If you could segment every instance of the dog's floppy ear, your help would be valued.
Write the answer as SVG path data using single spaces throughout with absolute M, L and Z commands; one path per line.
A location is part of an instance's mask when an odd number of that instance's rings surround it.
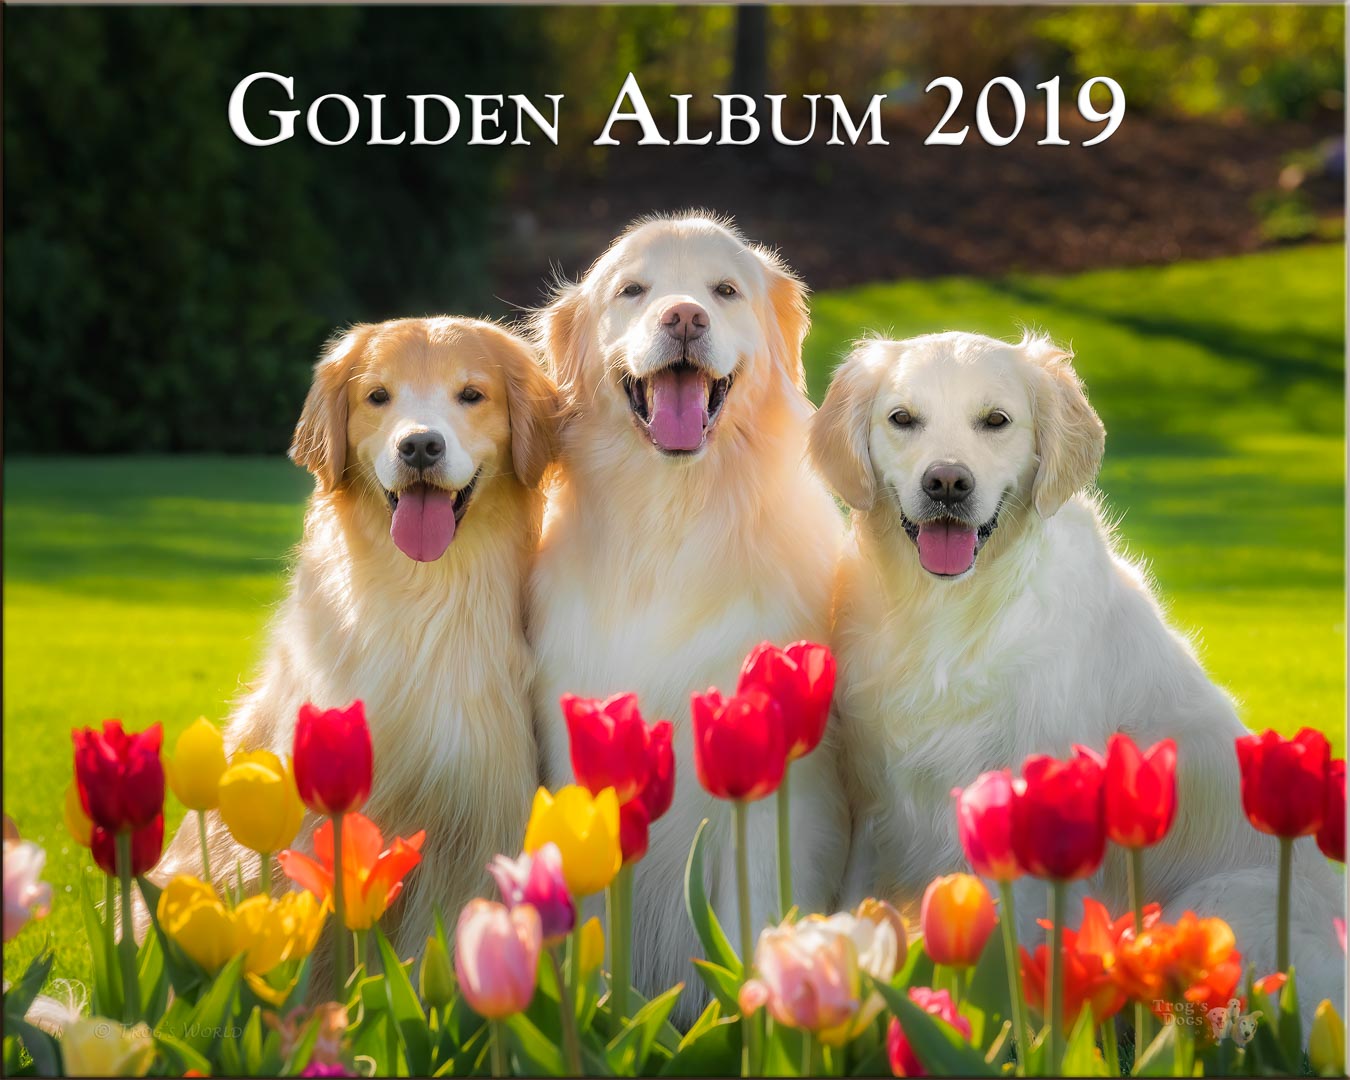
M 495 324 L 484 323 L 483 327 L 493 343 L 493 352 L 501 366 L 507 386 L 513 472 L 522 485 L 532 488 L 539 484 L 547 468 L 556 457 L 559 398 L 553 383 L 541 366 L 534 351 L 526 342 Z
M 766 314 L 768 338 L 772 345 L 771 351 L 782 367 L 792 385 L 804 393 L 806 389 L 805 371 L 802 356 L 802 346 L 810 327 L 808 289 L 777 253 L 756 244 L 750 247 L 761 263 L 765 275 L 768 298 Z
M 345 471 L 348 415 L 347 388 L 354 366 L 364 351 L 371 327 L 367 325 L 358 325 L 329 341 L 314 369 L 313 381 L 294 432 L 289 454 L 291 460 L 315 475 L 321 491 L 331 492 L 340 485 Z
M 1056 346 L 1047 338 L 1026 338 L 1019 346 L 1038 369 L 1039 376 L 1035 390 L 1036 439 L 1039 464 L 1032 488 L 1032 499 L 1041 518 L 1049 518 L 1075 493 L 1095 481 L 1104 452 L 1105 434 L 1102 422 L 1089 403 L 1082 384 L 1071 365 L 1072 353 Z
M 836 369 L 822 405 L 812 418 L 809 435 L 809 448 L 812 459 L 829 485 L 851 506 L 862 511 L 870 510 L 875 500 L 876 482 L 869 449 L 872 408 L 876 392 L 878 366 L 872 355 L 872 343 L 858 345 L 849 357 Z
M 586 299 L 582 283 L 563 284 L 558 286 L 550 303 L 535 312 L 531 320 L 533 336 L 542 354 L 548 373 L 563 401 L 574 405 L 579 395 L 581 377 L 589 344 L 586 327 Z

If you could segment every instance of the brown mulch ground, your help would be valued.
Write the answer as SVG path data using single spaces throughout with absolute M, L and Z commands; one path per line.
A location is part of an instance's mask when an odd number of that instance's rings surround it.
M 704 206 L 732 215 L 750 238 L 777 246 L 815 290 L 878 280 L 949 274 L 993 275 L 1015 270 L 1057 272 L 1213 257 L 1262 248 L 1260 199 L 1276 191 L 1291 154 L 1313 150 L 1337 132 L 1337 122 L 1264 126 L 1153 118 L 1129 113 L 1115 136 L 1093 148 L 1036 146 L 1045 124 L 1038 110 L 1029 110 L 1022 136 L 1005 148 L 986 146 L 973 129 L 961 147 L 924 147 L 923 140 L 939 117 L 930 108 L 888 111 L 884 130 L 890 146 L 825 146 L 826 130 L 809 146 L 788 149 L 763 141 L 749 147 L 617 147 L 602 156 L 558 152 L 561 167 L 519 174 L 502 204 L 504 240 L 493 263 L 495 295 L 513 305 L 534 305 L 550 264 L 576 277 L 628 221 L 647 212 Z M 1343 214 L 1341 179 L 1324 175 L 1304 183 L 1302 192 L 1320 218 Z M 1097 132 L 1071 113 L 1062 122 L 1062 135 L 1076 144 Z

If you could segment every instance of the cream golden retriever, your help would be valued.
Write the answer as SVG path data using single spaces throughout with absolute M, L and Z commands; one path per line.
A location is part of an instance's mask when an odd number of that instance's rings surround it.
M 535 704 L 545 774 L 553 786 L 572 781 L 567 732 L 557 701 L 564 691 L 593 696 L 635 690 L 648 721 L 667 717 L 676 724 L 677 788 L 673 809 L 652 828 L 650 850 L 635 873 L 635 981 L 644 994 L 689 977 L 698 946 L 683 906 L 682 883 L 690 842 L 702 817 L 712 819 L 707 888 L 728 932 L 737 927 L 729 808 L 704 794 L 696 780 L 688 731 L 690 693 L 713 686 L 733 690 L 742 658 L 759 641 L 823 640 L 842 523 L 831 498 L 805 460 L 808 405 L 800 349 L 808 324 L 805 289 L 775 254 L 748 243 L 726 223 L 695 215 L 641 221 L 615 240 L 578 284 L 563 287 L 536 321 L 543 352 L 563 398 L 559 488 L 551 494 L 543 541 L 531 582 L 529 628 L 538 667 Z M 793 768 L 796 898 L 807 910 L 827 910 L 845 862 L 848 822 L 832 740 Z M 754 925 L 762 926 L 776 909 L 772 799 L 751 810 Z
M 850 889 L 912 902 L 932 877 L 963 868 L 950 792 L 987 770 L 1017 765 L 1031 752 L 1066 755 L 1077 742 L 1102 750 L 1110 733 L 1125 731 L 1143 746 L 1171 736 L 1179 746 L 1179 813 L 1169 837 L 1145 856 L 1146 891 L 1173 917 L 1187 908 L 1229 920 L 1246 961 L 1261 975 L 1273 970 L 1277 843 L 1249 827 L 1242 814 L 1234 739 L 1245 733 L 1228 696 L 1209 680 L 1186 639 L 1167 624 L 1141 567 L 1123 556 L 1089 489 L 1104 451 L 1104 431 L 1064 351 L 1033 335 L 1013 345 L 966 332 L 906 339 L 863 341 L 837 372 L 810 434 L 812 455 L 836 491 L 854 508 L 852 541 L 842 558 L 833 644 L 841 667 L 837 703 L 861 828 L 850 870 Z M 1343 885 L 1309 839 L 1297 845 L 1292 952 L 1304 1003 L 1343 998 L 1342 953 L 1333 936 L 1332 917 L 1345 909 Z M 1122 852 L 1112 847 L 1102 871 L 1081 886 L 1118 914 L 1128 908 Z M 1024 878 L 1018 915 L 1026 941 L 1045 905 L 1041 883 Z
M 230 718 L 226 738 L 229 749 L 267 748 L 289 757 L 297 711 L 306 700 L 326 708 L 364 699 L 374 745 L 375 778 L 366 813 L 389 837 L 427 830 L 423 858 L 391 913 L 400 956 L 419 952 L 432 928 L 435 904 L 451 915 L 487 886 L 485 869 L 493 853 L 518 851 L 538 772 L 529 696 L 532 665 L 523 627 L 525 577 L 540 534 L 543 498 L 537 487 L 553 453 L 557 396 L 528 345 L 492 323 L 449 317 L 358 325 L 333 342 L 319 361 L 290 454 L 317 478 L 289 592 L 272 624 L 263 671 Z M 247 879 L 256 880 L 257 858 L 237 846 L 217 820 L 210 839 L 214 868 L 228 876 L 241 858 Z M 156 876 L 201 872 L 194 822 L 181 828 Z M 307 845 L 308 825 L 296 845 Z

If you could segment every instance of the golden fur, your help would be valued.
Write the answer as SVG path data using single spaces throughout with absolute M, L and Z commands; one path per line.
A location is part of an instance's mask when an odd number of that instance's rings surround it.
M 451 920 L 462 905 L 487 887 L 485 868 L 493 853 L 518 851 L 538 773 L 528 696 L 532 665 L 522 626 L 524 579 L 540 533 L 542 498 L 537 486 L 553 454 L 556 393 L 526 344 L 490 322 L 438 317 L 356 326 L 331 344 L 320 361 L 295 434 L 291 456 L 317 477 L 289 590 L 271 626 L 263 670 L 231 715 L 226 736 L 228 749 L 267 748 L 289 757 L 297 709 L 306 700 L 330 708 L 363 698 L 373 737 L 376 776 L 366 813 L 389 837 L 427 830 L 423 856 L 388 918 L 400 956 L 418 952 L 431 931 L 435 905 Z M 483 471 L 452 543 L 439 561 L 421 563 L 404 556 L 390 539 L 390 511 L 385 495 L 403 431 L 433 423 L 448 436 L 443 486 L 457 490 L 477 468 Z M 212 816 L 211 857 L 217 873 L 232 877 L 237 858 L 243 861 L 246 882 L 256 881 L 258 864 Z M 195 820 L 181 828 L 156 876 L 201 872 Z M 367 398 L 376 385 L 387 388 L 391 401 L 377 409 Z M 466 406 L 454 397 L 470 383 L 484 398 Z M 308 820 L 294 846 L 307 850 L 314 820 Z
M 731 693 L 742 658 L 759 641 L 821 640 L 828 627 L 829 588 L 841 530 L 838 510 L 804 459 L 809 416 L 800 350 L 808 325 L 805 288 L 775 255 L 747 243 L 724 223 L 695 215 L 643 221 L 618 238 L 578 284 L 563 287 L 537 320 L 538 338 L 564 398 L 560 485 L 551 493 L 542 546 L 531 582 L 529 628 L 539 667 L 534 701 L 544 769 L 551 786 L 572 780 L 567 733 L 557 702 L 563 691 L 595 696 L 635 690 L 648 722 L 667 717 L 676 724 L 677 786 L 674 807 L 652 830 L 650 851 L 635 871 L 635 979 L 644 994 L 689 978 L 696 942 L 682 903 L 682 880 L 691 837 L 703 816 L 712 819 L 708 889 L 728 932 L 737 927 L 728 806 L 706 795 L 697 783 L 690 750 L 689 696 L 714 685 Z M 668 303 L 687 300 L 707 306 L 711 321 L 703 364 L 714 374 L 737 373 L 722 410 L 700 453 L 665 458 L 634 422 L 620 379 L 663 364 L 658 317 Z M 825 910 L 833 900 L 844 862 L 849 823 L 837 776 L 834 741 L 793 767 L 796 896 L 806 910 Z M 772 798 L 752 808 L 755 927 L 776 911 Z M 710 288 L 723 280 L 735 283 L 738 299 L 721 302 Z M 620 294 L 626 279 L 639 280 L 649 291 L 631 302 Z

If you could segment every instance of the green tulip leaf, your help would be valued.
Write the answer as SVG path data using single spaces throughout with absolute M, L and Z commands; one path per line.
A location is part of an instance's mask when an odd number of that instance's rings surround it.
M 159 1017 L 167 1004 L 170 982 L 165 976 L 165 956 L 157 933 L 148 933 L 140 948 L 138 955 L 138 981 L 141 999 L 141 1017 Z
M 523 1014 L 518 1013 L 502 1021 L 502 1031 L 508 1035 L 509 1050 L 513 1051 L 521 1067 L 515 1070 L 516 1075 L 535 1076 L 564 1076 L 567 1070 L 559 1046 L 547 1037 Z
M 178 1076 L 194 1069 L 205 1075 L 210 1075 L 212 1065 L 208 1058 L 182 1041 L 170 1035 L 160 1032 L 155 1037 L 156 1044 L 170 1060 L 176 1063 Z
M 640 1075 L 662 1028 L 666 1022 L 683 989 L 683 984 L 679 983 L 639 1008 L 620 1033 L 611 1040 L 606 1049 L 606 1057 L 613 1071 L 619 1075 Z
M 965 1040 L 955 1028 L 926 1012 L 910 999 L 907 991 L 893 987 L 886 983 L 868 978 L 867 982 L 880 993 L 898 1020 L 914 1052 L 930 1073 L 960 1076 L 995 1076 L 999 1073 L 986 1064 L 982 1051 Z
M 921 937 L 909 943 L 905 962 L 890 981 L 891 986 L 902 989 L 918 986 L 932 986 L 934 978 L 935 965 L 922 946 Z
M 1173 1076 L 1175 1072 L 1177 1051 L 1176 1024 L 1167 1023 L 1163 1025 L 1160 1032 L 1145 1049 L 1142 1056 L 1136 1058 L 1134 1072 L 1136 1076 L 1151 1077 Z
M 1299 1001 L 1296 984 L 1296 970 L 1291 967 L 1288 973 L 1288 978 L 1279 996 L 1279 1013 L 1278 1028 L 1280 1045 L 1286 1062 L 1292 1065 L 1301 1065 L 1303 1046 Z
M 223 1033 L 226 1018 L 231 1015 L 241 979 L 245 958 L 245 954 L 239 954 L 226 965 L 192 1012 L 181 1031 L 182 1040 L 189 1046 L 201 1053 L 209 1055 L 210 1048 Z
M 376 926 L 375 935 L 384 971 L 384 987 L 390 1014 L 396 1026 L 400 1043 L 412 1075 L 426 1075 L 431 1069 L 431 1048 L 427 1019 L 411 983 L 407 969 L 400 961 L 382 931 Z
M 990 936 L 973 970 L 967 988 L 960 996 L 962 1015 L 968 1015 L 972 1022 L 972 1042 L 982 1047 L 1009 1016 L 1007 959 L 1000 932 Z M 976 1030 L 975 1017 L 967 1013 L 969 1006 L 980 1010 L 981 1028 Z
M 738 975 L 721 966 L 708 961 L 695 958 L 693 962 L 697 972 L 712 993 L 728 1014 L 738 1013 L 739 1009 L 738 998 L 740 979 Z
M 6 1020 L 23 1020 L 45 982 L 54 962 L 54 953 L 47 949 L 44 953 L 33 959 L 19 981 L 5 991 L 3 1001 L 3 1012 Z
M 697 933 L 707 959 L 735 973 L 738 980 L 744 976 L 743 964 L 732 947 L 706 896 L 704 869 L 704 850 L 709 820 L 704 818 L 698 827 L 690 852 L 685 875 L 685 901 L 687 911 Z
M 7 1018 L 5 1025 L 7 1033 L 18 1037 L 31 1058 L 37 1075 L 45 1077 L 57 1077 L 63 1075 L 57 1041 L 51 1035 L 22 1019 L 14 1020 Z
M 1062 1063 L 1062 1073 L 1067 1076 L 1094 1076 L 1103 1075 L 1102 1062 L 1097 1058 L 1096 1041 L 1096 1029 L 1091 1007 L 1085 1002 L 1071 1030 L 1066 1043 Z
M 122 1015 L 122 992 L 121 979 L 113 946 L 107 933 L 105 919 L 115 919 L 112 911 L 100 913 L 96 901 L 90 891 L 89 878 L 85 876 L 82 880 L 82 912 L 94 970 L 92 999 L 91 1003 L 94 1014 L 114 1017 Z
M 704 1026 L 696 1025 L 661 1071 L 660 1075 L 691 1077 L 740 1075 L 741 1036 L 739 1016 L 715 1020 Z

